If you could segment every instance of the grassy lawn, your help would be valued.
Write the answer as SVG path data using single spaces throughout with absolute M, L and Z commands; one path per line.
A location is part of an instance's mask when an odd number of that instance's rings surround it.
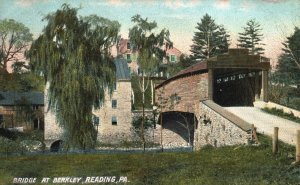
M 198 152 L 190 153 L 124 154 L 113 154 L 109 155 L 103 154 L 72 154 L 33 156 L 11 157 L 0 157 L 0 184 L 6 185 L 12 182 L 13 177 L 37 177 L 39 181 L 43 177 L 60 177 L 69 176 L 76 177 L 97 176 L 126 176 L 130 182 L 129 184 L 185 184 L 189 184 L 193 185 L 198 184 L 210 185 L 227 184 L 293 184 L 300 184 L 300 167 L 295 167 L 291 168 L 290 165 L 294 159 L 295 148 L 284 144 L 280 142 L 278 155 L 272 155 L 271 150 L 271 140 L 265 137 L 260 136 L 259 138 L 262 144 L 259 146 L 241 146 L 225 147 L 216 149 L 208 147 Z

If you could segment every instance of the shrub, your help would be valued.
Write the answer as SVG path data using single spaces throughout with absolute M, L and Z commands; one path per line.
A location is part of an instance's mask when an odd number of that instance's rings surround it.
M 138 132 L 140 131 L 143 118 L 142 117 L 138 117 L 134 119 L 133 119 L 132 123 L 134 130 Z M 150 128 L 154 125 L 154 120 L 150 118 L 146 117 L 145 118 L 144 125 L 144 129 L 146 130 Z
M 0 155 L 2 154 L 7 155 L 15 153 L 17 153 L 21 154 L 27 151 L 27 149 L 18 142 L 2 137 L 0 137 Z

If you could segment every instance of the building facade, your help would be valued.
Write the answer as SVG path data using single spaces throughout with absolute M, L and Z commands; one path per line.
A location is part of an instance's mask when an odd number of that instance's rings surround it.
M 125 59 L 116 59 L 114 63 L 116 67 L 116 84 L 114 90 L 111 95 L 107 90 L 105 93 L 104 101 L 99 109 L 93 109 L 94 124 L 97 134 L 98 141 L 105 143 L 117 143 L 124 140 L 130 140 L 131 138 L 131 105 L 132 105 L 131 94 L 132 90 L 131 89 L 130 72 Z M 63 128 L 58 124 L 56 119 L 55 112 L 48 107 L 48 96 L 47 87 L 46 85 L 45 96 L 45 140 L 46 146 L 51 148 L 53 144 L 64 140 L 63 135 Z
M 138 73 L 139 71 L 139 67 L 137 63 L 138 53 L 138 51 L 132 51 L 132 47 L 130 42 L 129 39 L 125 39 L 121 38 L 119 43 L 117 47 L 117 56 L 118 58 L 122 58 L 126 60 L 128 64 L 128 66 L 131 72 L 135 72 Z M 166 65 L 170 63 L 174 63 L 178 62 L 182 53 L 181 51 L 174 47 L 170 48 L 166 48 L 166 56 L 163 61 L 163 64 L 161 65 L 162 71 L 162 73 L 156 75 L 161 77 L 164 75 L 163 72 Z
M 118 142 L 131 139 L 131 125 L 132 119 L 131 115 L 132 103 L 132 91 L 130 73 L 127 63 L 126 59 L 115 59 L 116 71 L 116 77 L 117 81 L 112 95 L 107 92 L 105 94 L 105 98 L 103 104 L 100 109 L 93 110 L 93 113 L 96 117 L 97 122 L 96 126 L 98 130 L 98 141 L 105 143 L 118 143 Z
M 44 97 L 43 93 L 37 92 L 10 92 L 12 91 L 6 92 L 0 91 L 0 128 L 4 128 L 13 130 L 17 130 L 23 132 L 29 132 L 35 130 L 44 130 L 44 116 L 43 112 L 44 106 Z

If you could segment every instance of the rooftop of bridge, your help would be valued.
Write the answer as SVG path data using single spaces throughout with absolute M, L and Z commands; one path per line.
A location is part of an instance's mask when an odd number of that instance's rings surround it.
M 218 55 L 218 56 L 210 58 L 204 61 L 199 62 L 187 68 L 182 70 L 175 75 L 168 79 L 163 82 L 154 88 L 159 88 L 168 83 L 179 78 L 196 74 L 208 73 L 208 69 L 240 69 L 263 70 L 269 70 L 270 68 L 270 63 L 268 58 L 259 55 L 255 55 L 249 54 L 249 50 L 248 49 L 240 48 L 232 48 L 228 50 L 228 53 Z

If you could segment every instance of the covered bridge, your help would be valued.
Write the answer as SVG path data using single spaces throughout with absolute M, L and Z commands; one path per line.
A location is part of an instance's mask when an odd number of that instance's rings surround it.
M 192 123 L 195 129 L 191 132 L 196 132 L 198 128 L 198 122 L 212 123 L 212 120 L 225 131 L 225 126 L 224 118 L 235 126 L 242 130 L 242 132 L 246 133 L 245 138 L 249 139 L 249 131 L 252 127 L 242 120 L 226 111 L 222 106 L 253 106 L 253 102 L 258 99 L 268 102 L 268 72 L 270 68 L 269 59 L 256 55 L 251 55 L 247 49 L 236 49 L 229 49 L 228 53 L 223 54 L 207 59 L 206 61 L 200 62 L 182 71 L 158 85 L 155 89 L 156 97 L 156 103 L 160 105 L 162 97 L 170 102 L 174 106 L 162 106 L 161 115 L 168 115 L 173 118 L 175 114 L 190 113 L 194 114 L 196 122 Z M 227 135 L 222 141 L 215 141 L 212 137 L 213 133 L 207 133 L 201 137 L 206 143 L 218 146 L 225 145 L 228 139 L 227 136 L 233 135 L 232 131 L 228 131 Z M 239 138 L 243 138 L 243 134 L 239 134 Z M 169 98 L 174 96 L 179 98 Z M 236 144 L 235 142 L 230 144 Z

